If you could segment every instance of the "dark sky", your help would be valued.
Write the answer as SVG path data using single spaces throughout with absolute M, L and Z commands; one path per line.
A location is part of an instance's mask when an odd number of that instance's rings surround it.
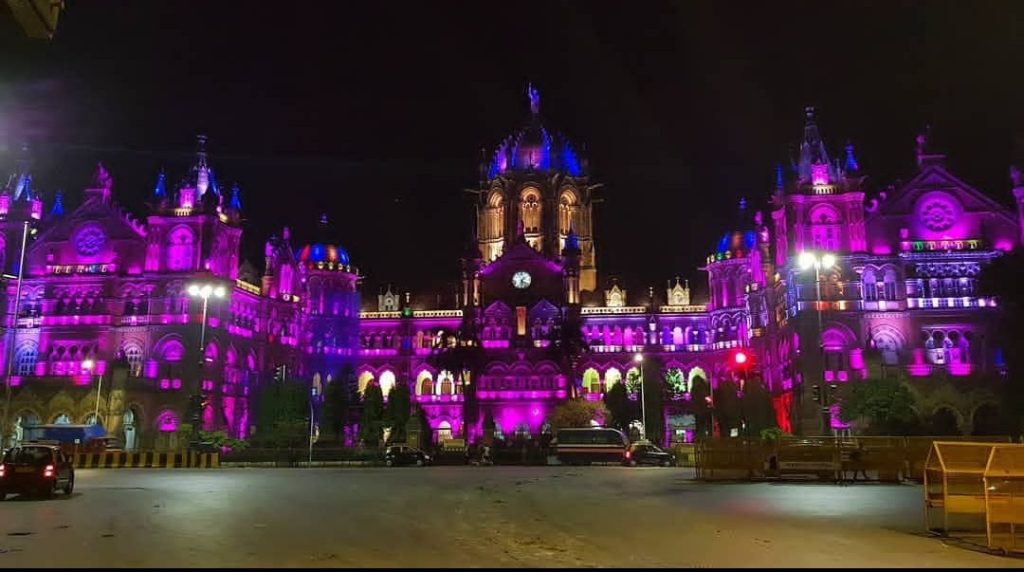
M 603 204 L 596 207 L 598 266 L 603 276 L 618 275 L 634 292 L 678 274 L 703 281 L 697 267 L 732 218 L 735 202 L 744 194 L 760 205 L 772 188 L 774 166 L 800 138 L 804 105 L 817 106 L 822 130 L 833 155 L 850 139 L 874 189 L 913 175 L 913 137 L 927 123 L 956 174 L 1009 205 L 1007 166 L 1017 137 L 1024 132 L 1024 3 L 1018 2 L 518 2 L 71 2 L 51 43 L 25 39 L 0 6 L 0 146 L 0 168 L 24 139 L 34 145 L 36 185 L 48 195 L 63 187 L 74 204 L 98 159 L 112 170 L 117 200 L 138 213 L 161 165 L 175 181 L 191 161 L 195 133 L 208 133 L 211 157 L 221 183 L 240 182 L 246 209 L 246 255 L 258 265 L 264 237 L 288 223 L 300 240 L 323 209 L 330 214 L 340 240 L 367 278 L 367 294 L 384 280 L 418 291 L 457 280 L 457 259 L 470 227 L 470 202 L 463 189 L 476 185 L 480 146 L 489 148 L 527 119 L 526 83 L 539 87 L 546 122 L 587 147 L 593 179 L 605 183 Z

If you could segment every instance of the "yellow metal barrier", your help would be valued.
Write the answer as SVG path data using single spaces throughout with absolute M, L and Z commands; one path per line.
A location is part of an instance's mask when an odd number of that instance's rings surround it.
M 985 470 L 984 479 L 987 545 L 989 549 L 999 549 L 1005 552 L 1023 552 L 1024 548 L 1017 545 L 1016 527 L 1024 523 L 1024 445 L 993 445 Z
M 74 455 L 74 467 L 79 468 L 219 468 L 219 453 L 193 453 L 173 452 L 167 453 L 147 451 L 141 452 L 129 452 L 78 453 Z
M 950 524 L 950 516 L 980 516 L 987 521 L 986 498 L 984 475 L 994 444 L 985 443 L 935 441 L 926 460 L 924 468 L 924 511 L 926 531 L 940 530 L 945 534 L 954 529 Z M 942 528 L 932 527 L 931 514 L 934 510 L 942 510 Z M 970 530 L 970 528 L 958 528 L 958 530 Z

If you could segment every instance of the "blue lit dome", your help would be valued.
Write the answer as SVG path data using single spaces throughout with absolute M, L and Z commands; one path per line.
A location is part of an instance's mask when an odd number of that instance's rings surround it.
M 347 270 L 350 265 L 350 259 L 346 249 L 325 238 L 329 233 L 328 224 L 326 215 L 322 215 L 317 230 L 317 239 L 313 242 L 304 246 L 298 250 L 297 257 L 300 263 L 310 269 L 331 270 Z
M 708 262 L 747 257 L 756 247 L 758 238 L 754 222 L 750 218 L 745 199 L 741 199 L 734 223 L 733 230 L 724 233 L 718 241 L 713 254 L 708 257 Z
M 544 126 L 539 113 L 539 94 L 531 88 L 527 91 L 531 100 L 532 117 L 528 125 L 514 132 L 504 139 L 495 152 L 488 169 L 488 177 L 492 178 L 510 171 L 536 170 L 541 171 L 551 170 L 564 172 L 572 176 L 581 176 L 583 172 L 583 161 L 568 139 L 560 133 L 551 132 Z

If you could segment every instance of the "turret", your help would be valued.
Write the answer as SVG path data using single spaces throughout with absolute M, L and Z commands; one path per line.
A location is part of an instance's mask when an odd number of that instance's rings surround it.
M 579 279 L 580 269 L 580 261 L 582 252 L 580 248 L 578 238 L 573 227 L 570 226 L 561 254 L 563 261 L 563 279 L 566 298 L 566 303 L 570 305 L 575 305 L 580 304 L 580 283 Z
M 1017 204 L 1019 235 L 1020 244 L 1024 244 L 1024 173 L 1016 166 L 1011 166 L 1010 171 L 1010 176 L 1013 188 L 1013 194 Z

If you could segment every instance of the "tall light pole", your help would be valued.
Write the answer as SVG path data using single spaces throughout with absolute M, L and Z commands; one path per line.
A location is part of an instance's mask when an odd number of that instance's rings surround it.
M 205 335 L 208 312 L 208 304 L 210 297 L 223 298 L 227 295 L 224 286 L 208 283 L 194 283 L 189 285 L 187 291 L 190 296 L 202 299 L 202 313 L 198 368 L 196 383 L 196 392 L 190 400 L 190 408 L 197 401 L 202 392 L 202 374 L 205 361 Z M 202 412 L 192 411 L 192 433 L 194 441 L 198 436 L 198 422 Z
M 98 383 L 97 388 L 97 393 L 94 412 L 94 424 L 100 424 L 99 412 L 101 399 L 102 383 L 102 375 L 97 374 L 97 379 Z M 90 358 L 86 358 L 81 364 L 81 369 L 87 373 L 91 377 L 96 363 Z
M 308 460 L 309 462 L 308 467 L 312 467 L 312 456 L 314 433 L 314 403 L 318 393 L 317 389 L 314 385 L 311 389 L 310 410 L 310 421 L 309 444 Z
M 819 357 L 823 375 L 824 369 L 824 358 L 823 327 L 821 291 L 821 269 L 829 270 L 836 265 L 836 255 L 829 253 L 823 253 L 819 255 L 813 252 L 805 252 L 799 253 L 798 264 L 801 270 L 806 271 L 813 268 L 815 272 L 816 298 L 817 321 L 818 325 Z M 822 429 L 823 433 L 830 429 L 828 415 L 829 405 L 823 396 L 822 403 Z
M 640 382 L 641 414 L 641 418 L 642 438 L 647 439 L 646 430 L 645 399 L 643 366 L 643 357 L 642 353 L 635 353 L 633 360 L 637 363 L 639 368 Z
M 5 390 L 5 401 L 3 417 L 3 425 L 0 429 L 0 436 L 6 437 L 6 433 L 10 430 L 11 378 L 13 374 L 13 366 L 16 336 L 18 329 L 18 322 L 20 314 L 20 303 L 24 270 L 24 265 L 30 222 L 26 219 L 23 223 L 23 233 L 20 252 L 15 301 L 14 305 L 7 359 L 7 366 Z M 0 441 L 0 446 L 4 445 Z

